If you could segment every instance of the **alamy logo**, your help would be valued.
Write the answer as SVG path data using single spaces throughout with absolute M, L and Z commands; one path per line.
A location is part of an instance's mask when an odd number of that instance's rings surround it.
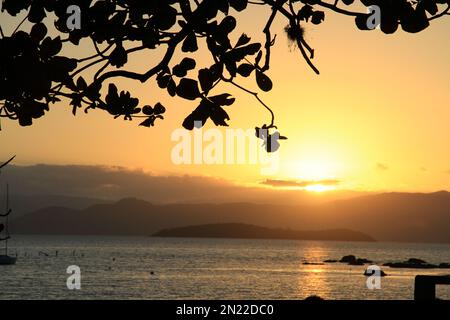
M 366 24 L 368 29 L 373 30 L 379 27 L 381 23 L 381 10 L 379 6 L 375 5 L 370 5 L 372 6 L 367 7 L 367 13 L 371 15 L 367 18 L 367 22 Z
M 205 129 L 201 128 L 203 123 L 199 122 L 194 125 L 194 130 L 190 131 L 180 128 L 173 131 L 171 135 L 171 140 L 178 143 L 172 148 L 171 155 L 171 159 L 174 164 L 178 165 L 183 164 L 187 165 L 194 164 L 218 165 L 225 164 L 240 164 L 261 165 L 261 174 L 266 175 L 275 174 L 279 168 L 279 153 L 275 152 L 279 145 L 277 140 L 283 138 L 277 133 L 270 135 L 266 129 L 262 129 L 255 131 L 255 129 L 226 129 L 225 132 L 215 128 Z M 267 152 L 268 149 L 273 152 Z
M 67 8 L 66 13 L 71 15 L 67 18 L 66 25 L 69 30 L 72 31 L 76 29 L 78 30 L 81 29 L 81 10 L 79 6 L 75 5 L 71 5 Z
M 71 290 L 80 290 L 81 288 L 81 271 L 80 267 L 75 265 L 72 265 L 68 267 L 66 272 L 71 275 L 67 278 L 66 284 L 68 289 Z
M 372 265 L 367 268 L 366 273 L 371 275 L 367 277 L 366 283 L 368 290 L 381 289 L 381 268 L 376 265 Z

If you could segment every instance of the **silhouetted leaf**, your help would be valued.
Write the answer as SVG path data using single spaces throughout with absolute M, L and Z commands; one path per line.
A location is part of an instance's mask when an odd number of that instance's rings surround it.
M 237 65 L 235 60 L 233 59 L 227 59 L 223 62 L 225 62 L 225 66 L 228 71 L 232 77 L 235 77 L 237 72 Z
M 115 48 L 112 52 L 109 57 L 109 60 L 112 66 L 115 66 L 119 68 L 123 66 L 128 60 L 126 51 L 123 46 L 122 43 L 117 43 Z
M 235 98 L 232 98 L 230 94 L 227 93 L 223 94 L 210 97 L 207 98 L 215 104 L 221 106 L 228 106 L 234 103 L 235 102 Z
M 255 127 L 255 135 L 256 137 L 264 140 L 264 138 L 265 140 L 268 134 L 268 130 L 264 128 Z
M 159 102 L 155 105 L 154 110 L 154 112 L 156 115 L 164 113 L 166 110 L 164 106 L 160 103 Z
M 190 100 L 194 100 L 200 96 L 200 93 L 198 88 L 198 84 L 196 80 L 186 78 L 182 78 L 176 89 L 176 94 L 181 97 Z
M 210 70 L 213 82 L 219 80 L 222 75 L 223 71 L 223 63 L 217 63 L 213 65 L 208 69 Z
M 430 14 L 432 15 L 436 15 L 438 11 L 438 8 L 435 0 L 422 0 L 421 2 L 420 0 L 417 6 L 418 10 L 422 10 L 420 9 L 422 8 Z M 441 3 L 445 3 L 445 1 L 441 1 Z
M 350 5 L 355 1 L 353 0 L 342 0 L 342 2 L 346 5 Z
M 259 51 L 255 59 L 255 64 L 258 65 L 262 57 L 262 51 Z
M 49 61 L 47 65 L 48 69 L 48 74 L 53 81 L 63 82 L 69 78 L 69 73 L 74 70 L 77 66 L 76 60 L 61 56 L 53 56 Z
M 211 110 L 210 117 L 213 122 L 216 126 L 227 126 L 229 125 L 225 122 L 228 120 L 230 120 L 230 119 L 226 111 L 222 108 L 218 106 L 211 106 Z
M 47 30 L 46 26 L 42 23 L 38 23 L 34 25 L 33 26 L 30 33 L 30 38 L 34 41 L 32 42 L 38 43 L 42 41 L 46 35 L 47 34 Z
M 109 21 L 110 26 L 111 25 L 115 25 L 115 27 L 119 27 L 123 26 L 127 16 L 127 12 L 125 11 L 119 11 L 118 13 L 117 11 Z
M 59 36 L 53 39 L 49 37 L 46 37 L 42 42 L 40 49 L 41 56 L 45 59 L 46 59 L 53 56 L 57 54 L 61 51 L 62 47 L 62 43 L 60 38 Z
M 213 85 L 214 81 L 213 82 L 213 77 L 212 73 L 209 69 L 205 68 L 199 70 L 198 77 L 202 91 L 206 92 L 210 90 Z
M 240 75 L 244 77 L 248 77 L 255 68 L 253 65 L 247 63 L 243 63 L 245 64 L 241 64 L 238 68 L 237 71 Z
M 154 126 L 154 124 L 156 119 L 163 119 L 163 116 L 159 115 L 154 115 L 150 116 L 145 120 L 138 125 L 140 126 L 149 127 Z
M 192 130 L 198 122 L 202 126 L 206 123 L 207 119 L 211 119 L 216 126 L 228 126 L 225 120 L 229 120 L 229 117 L 225 110 L 216 103 L 206 99 L 202 99 L 199 106 L 183 121 L 183 127 L 188 130 Z M 223 98 L 217 98 L 220 96 L 216 96 L 215 98 L 221 100 Z
M 325 17 L 325 15 L 323 11 L 316 11 L 312 13 L 311 21 L 312 23 L 317 25 L 324 21 Z
M 30 8 L 28 15 L 28 20 L 33 23 L 38 23 L 42 21 L 46 16 L 46 14 L 44 8 L 39 1 L 33 1 Z
M 36 119 L 44 115 L 45 111 L 48 111 L 48 105 L 44 103 L 33 100 L 25 100 L 21 107 L 16 110 L 17 117 L 21 126 L 28 126 L 32 125 L 32 119 Z
M 218 10 L 225 14 L 226 15 L 228 15 L 229 9 L 229 5 L 228 0 L 215 0 L 215 5 L 217 6 Z
M 170 74 L 167 74 L 157 77 L 157 83 L 159 87 L 163 89 L 163 88 L 167 88 L 168 84 L 171 79 L 171 75 Z
M 208 107 L 210 103 L 204 101 L 206 100 L 202 100 L 199 106 L 187 117 L 185 119 L 182 124 L 183 127 L 188 130 L 193 130 L 197 123 L 200 123 L 202 127 L 206 122 L 210 115 L 210 111 Z
M 236 44 L 236 48 L 237 47 L 245 45 L 250 42 L 251 39 L 246 34 L 242 34 L 238 40 Z
M 272 135 L 269 135 L 265 144 L 264 143 L 265 149 L 268 153 L 272 153 L 278 151 L 280 145 L 277 139 L 274 139 Z
M 182 45 L 182 51 L 185 52 L 194 52 L 198 50 L 197 40 L 195 34 L 192 32 L 188 34 Z
M 236 26 L 237 23 L 235 18 L 232 16 L 226 16 L 222 21 L 218 27 L 219 27 L 220 31 L 224 33 L 224 34 L 228 34 L 234 30 Z
M 100 98 L 100 91 L 102 86 L 101 83 L 92 83 L 84 90 L 84 94 L 89 100 L 94 101 Z
M 242 11 L 247 8 L 248 0 L 229 0 L 230 6 L 237 11 Z
M 173 74 L 178 77 L 184 77 L 186 76 L 188 71 L 194 69 L 196 65 L 196 61 L 190 58 L 184 58 L 180 63 L 173 68 Z
M 73 95 L 72 93 L 72 99 L 70 103 L 70 104 L 73 108 L 72 109 L 72 114 L 75 116 L 78 108 L 81 108 L 82 104 L 82 96 L 83 95 L 74 93 Z
M 143 126 L 147 127 L 154 126 L 154 124 L 155 118 L 153 117 L 149 117 L 139 124 L 139 126 Z
M 15 16 L 21 11 L 25 9 L 30 5 L 31 1 L 32 0 L 3 0 L 2 5 L 2 11 L 6 10 L 10 15 Z
M 196 64 L 195 60 L 191 58 L 184 58 L 180 64 L 181 65 L 186 69 L 189 70 L 191 70 L 195 68 Z
M 79 77 L 77 81 L 77 84 L 76 85 L 78 90 L 81 91 L 85 90 L 87 88 L 87 84 L 85 80 L 84 81 L 83 77 Z
M 308 4 L 305 4 L 297 13 L 297 18 L 301 21 L 306 21 L 308 22 L 314 11 L 312 6 Z
M 111 104 L 115 103 L 116 100 L 118 100 L 118 90 L 115 84 L 111 83 L 108 88 L 108 93 L 105 100 L 107 104 Z
M 411 12 L 411 14 L 403 18 L 401 22 L 402 29 L 407 32 L 414 33 L 416 33 L 422 31 L 427 28 L 430 24 L 427 17 L 424 9 L 423 8 L 419 8 Z
M 154 113 L 154 111 L 152 107 L 148 105 L 146 105 L 142 108 L 142 112 L 146 115 L 153 115 Z
M 391 34 L 396 32 L 398 28 L 398 17 L 395 15 L 394 15 L 385 14 L 381 15 L 381 23 L 380 27 L 382 31 L 383 32 L 387 34 Z
M 259 70 L 257 68 L 256 73 L 256 80 L 258 85 L 261 90 L 266 91 L 266 92 L 271 90 L 273 86 L 272 82 L 268 76 L 267 76 Z
M 284 136 L 280 136 L 280 134 L 279 132 L 274 132 L 272 135 L 268 135 L 264 145 L 266 149 L 267 152 L 272 153 L 278 151 L 278 150 L 280 146 L 279 140 L 284 140 L 288 139 Z
M 176 24 L 177 10 L 168 4 L 166 3 L 160 2 L 159 5 L 158 11 L 154 18 L 156 23 L 161 30 L 167 30 Z
M 170 96 L 174 97 L 176 94 L 176 89 L 177 87 L 175 82 L 171 77 L 170 79 L 167 86 L 167 90 Z

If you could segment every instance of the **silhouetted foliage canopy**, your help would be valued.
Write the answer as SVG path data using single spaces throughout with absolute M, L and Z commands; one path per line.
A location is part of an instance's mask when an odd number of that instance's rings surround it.
M 236 101 L 229 93 L 212 91 L 220 83 L 228 83 L 255 97 L 271 114 L 270 122 L 256 128 L 256 134 L 261 137 L 259 130 L 275 128 L 273 111 L 260 99 L 258 90 L 249 90 L 238 83 L 240 77 L 255 77 L 255 87 L 266 93 L 274 87 L 269 75 L 271 47 L 275 45 L 275 38 L 270 31 L 276 14 L 286 19 L 286 32 L 289 39 L 296 44 L 303 58 L 315 73 L 320 73 L 313 63 L 314 51 L 304 38 L 304 26 L 308 24 L 319 25 L 325 21 L 325 11 L 351 17 L 360 30 L 369 30 L 367 22 L 371 15 L 361 5 L 368 6 L 377 5 L 381 11 L 380 29 L 389 35 L 400 27 L 407 32 L 418 32 L 427 28 L 432 20 L 449 14 L 450 0 L 424 0 L 418 1 L 396 0 L 333 0 L 329 2 L 314 0 L 100 0 L 2 0 L 2 12 L 11 16 L 26 13 L 25 19 L 33 24 L 29 32 L 21 30 L 22 20 L 18 18 L 18 27 L 10 34 L 4 34 L 0 27 L 0 116 L 16 120 L 23 126 L 28 126 L 48 112 L 51 105 L 63 99 L 68 99 L 74 115 L 80 110 L 103 109 L 115 118 L 122 117 L 126 120 L 141 118 L 140 126 L 153 127 L 156 119 L 162 119 L 166 109 L 158 100 L 152 105 L 141 106 L 138 99 L 129 92 L 118 88 L 113 82 L 116 78 L 127 78 L 142 82 L 152 79 L 171 96 L 197 102 L 195 110 L 182 122 L 185 129 L 193 129 L 196 121 L 203 125 L 210 119 L 216 126 L 227 126 L 229 116 L 225 109 Z M 262 44 L 251 40 L 253 35 L 241 34 L 230 37 L 239 22 L 233 15 L 256 6 L 263 6 L 269 9 L 266 23 L 262 31 L 265 39 Z M 128 69 L 133 52 L 162 51 L 162 60 L 145 62 L 147 68 L 140 73 Z M 70 55 L 70 46 L 87 40 L 92 43 L 93 55 L 83 58 L 76 58 Z M 67 22 L 73 15 L 68 9 L 72 4 L 80 7 L 80 28 L 69 29 Z M 200 42 L 204 43 L 209 51 L 212 63 L 195 60 Z M 177 49 L 186 57 L 174 62 Z

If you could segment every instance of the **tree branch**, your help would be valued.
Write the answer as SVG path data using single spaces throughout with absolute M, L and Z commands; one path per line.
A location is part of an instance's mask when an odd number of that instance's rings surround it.
M 14 155 L 13 157 L 9 159 L 9 160 L 4 163 L 0 165 L 0 169 L 4 167 L 10 163 L 15 157 Z
M 449 14 L 450 8 L 450 3 L 445 10 L 439 14 L 436 15 L 428 19 L 430 21 L 434 20 L 435 19 L 439 18 L 445 15 Z

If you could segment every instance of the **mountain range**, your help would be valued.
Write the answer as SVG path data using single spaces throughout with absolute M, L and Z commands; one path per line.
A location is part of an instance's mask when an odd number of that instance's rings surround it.
M 149 235 L 163 229 L 205 224 L 228 223 L 236 223 L 255 224 L 262 227 L 277 228 L 288 228 L 303 230 L 350 229 L 367 234 L 379 241 L 397 241 L 450 243 L 450 193 L 443 191 L 434 193 L 384 193 L 328 202 L 312 205 L 291 205 L 246 203 L 196 204 L 153 204 L 143 200 L 128 198 L 115 202 L 90 205 L 83 209 L 63 206 L 49 206 L 21 216 L 11 221 L 10 229 L 13 233 L 26 234 L 137 235 Z

